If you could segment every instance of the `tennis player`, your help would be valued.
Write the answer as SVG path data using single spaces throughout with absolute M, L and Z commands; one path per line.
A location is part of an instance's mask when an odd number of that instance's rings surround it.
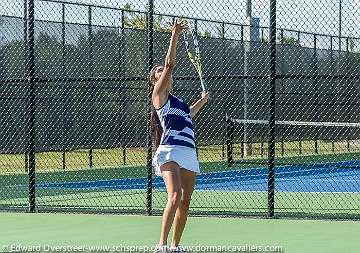
M 168 195 L 167 203 L 163 213 L 159 244 L 154 252 L 186 252 L 179 245 L 180 240 L 187 220 L 187 216 L 191 198 L 194 188 L 196 176 L 200 171 L 195 148 L 195 141 L 192 122 L 192 119 L 207 102 L 209 94 L 202 91 L 201 98 L 189 107 L 186 103 L 172 94 L 172 72 L 175 66 L 176 48 L 179 36 L 187 26 L 186 20 L 176 20 L 171 28 L 171 35 L 170 44 L 167 53 L 164 66 L 159 65 L 155 65 L 149 73 L 149 78 L 152 94 L 152 113 L 151 117 L 152 127 L 152 138 L 153 144 L 156 150 L 153 160 L 156 175 L 162 176 L 165 183 Z M 168 235 L 172 226 L 173 232 L 171 244 L 167 246 Z

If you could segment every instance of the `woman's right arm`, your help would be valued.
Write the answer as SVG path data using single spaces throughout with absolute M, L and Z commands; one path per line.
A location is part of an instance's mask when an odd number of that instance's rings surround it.
M 176 20 L 174 25 L 172 27 L 172 31 L 171 36 L 170 43 L 165 60 L 164 69 L 161 76 L 158 81 L 157 81 L 153 91 L 152 98 L 153 104 L 155 108 L 159 108 L 163 106 L 166 102 L 168 98 L 169 92 L 169 87 L 171 80 L 172 71 L 175 66 L 176 62 L 175 60 L 176 56 L 176 48 L 179 36 L 183 30 L 187 25 L 187 21 L 180 21 Z

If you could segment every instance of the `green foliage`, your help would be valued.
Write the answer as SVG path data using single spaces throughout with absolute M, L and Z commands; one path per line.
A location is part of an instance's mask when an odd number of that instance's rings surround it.
M 131 4 L 126 4 L 125 3 L 124 8 L 126 11 L 125 16 L 123 21 L 126 28 L 137 29 L 142 30 L 146 30 L 147 24 L 147 19 L 145 14 L 143 13 L 135 13 Z M 154 19 L 154 30 L 158 32 L 170 32 L 171 29 L 169 24 L 164 23 L 164 20 L 163 16 L 155 16 Z
M 212 36 L 211 32 L 207 31 L 203 31 L 205 32 L 201 32 L 198 34 L 202 37 L 209 38 L 213 37 Z
M 299 39 L 297 39 L 293 37 L 288 36 L 284 36 L 281 38 L 282 37 L 278 38 L 278 39 L 281 44 L 293 45 L 300 46 L 300 44 L 298 40 Z
M 1 77 L 5 79 L 8 78 L 21 78 L 25 77 L 26 68 L 25 64 L 26 60 L 25 50 L 24 46 L 24 42 L 20 40 L 12 40 L 11 42 L 6 44 L 0 48 L 0 60 L 1 64 L 0 67 Z
M 156 16 L 154 22 L 154 30 L 158 32 L 169 32 L 171 31 L 171 27 L 170 24 L 163 25 L 164 20 L 163 22 L 163 16 Z

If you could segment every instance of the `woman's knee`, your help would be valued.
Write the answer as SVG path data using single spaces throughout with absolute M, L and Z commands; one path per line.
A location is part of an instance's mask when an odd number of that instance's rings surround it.
M 168 201 L 171 206 L 179 206 L 179 205 L 181 201 L 182 197 L 181 189 L 177 189 L 173 191 L 168 193 Z
M 183 194 L 181 199 L 180 201 L 179 208 L 184 211 L 187 211 L 189 208 L 191 200 L 191 194 Z

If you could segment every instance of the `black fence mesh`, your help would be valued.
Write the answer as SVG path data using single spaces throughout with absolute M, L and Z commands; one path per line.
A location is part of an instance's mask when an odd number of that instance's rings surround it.
M 210 94 L 209 102 L 194 119 L 198 158 L 201 165 L 190 210 L 194 214 L 350 218 L 360 218 L 360 83 L 359 78 L 360 64 L 359 3 L 335 0 L 307 1 L 219 1 L 99 1 L 15 0 L 4 0 L 0 5 L 0 208 L 9 210 L 110 212 L 158 214 L 162 212 L 167 197 L 162 178 L 152 176 L 149 158 L 153 156 L 149 144 L 148 107 L 148 72 L 151 63 L 163 63 L 170 38 L 169 25 L 175 18 L 185 18 L 193 25 L 198 36 L 202 55 L 203 75 Z M 177 65 L 174 71 L 174 94 L 190 104 L 197 99 L 201 91 L 199 80 L 187 55 L 184 41 L 180 39 L 177 49 Z M 147 28 L 152 20 L 153 34 Z

